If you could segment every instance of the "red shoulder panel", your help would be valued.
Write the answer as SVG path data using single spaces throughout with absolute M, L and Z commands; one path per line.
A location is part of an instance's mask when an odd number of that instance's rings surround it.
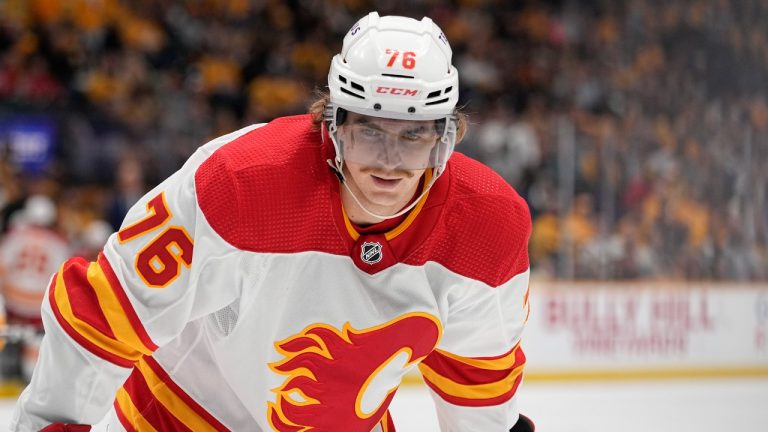
M 459 153 L 453 153 L 445 177 L 437 183 L 447 188 L 446 197 L 441 216 L 432 227 L 424 227 L 433 231 L 418 249 L 403 261 L 409 264 L 420 265 L 427 261 L 434 261 L 457 273 L 496 287 L 529 268 L 528 251 L 528 242 L 531 230 L 531 219 L 527 204 L 504 180 L 489 168 Z
M 331 205 L 331 188 L 336 179 L 325 162 L 326 151 L 318 130 L 312 126 L 310 115 L 281 118 L 252 131 L 221 147 L 198 168 L 195 177 L 198 202 L 209 223 L 227 242 L 240 249 L 265 252 L 286 253 L 312 250 L 345 255 L 349 251 L 333 220 Z
M 321 140 L 319 131 L 313 127 L 309 115 L 278 119 L 250 132 L 223 146 L 199 167 L 195 177 L 198 202 L 210 225 L 230 244 L 244 250 L 281 253 L 318 251 L 347 256 L 353 244 L 340 219 L 339 201 L 337 180 L 324 160 L 332 153 Z M 529 268 L 527 245 L 531 229 L 530 214 L 526 203 L 504 180 L 487 167 L 457 152 L 452 157 L 445 175 L 433 186 L 428 202 L 414 224 L 390 242 L 401 262 L 413 265 L 434 261 L 461 275 L 481 281 L 491 286 L 497 286 Z

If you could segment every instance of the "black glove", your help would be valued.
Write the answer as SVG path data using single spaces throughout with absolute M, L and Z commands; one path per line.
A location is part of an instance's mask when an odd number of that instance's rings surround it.
M 517 423 L 511 428 L 509 432 L 535 432 L 535 426 L 533 422 L 527 417 L 521 414 L 520 413 Z

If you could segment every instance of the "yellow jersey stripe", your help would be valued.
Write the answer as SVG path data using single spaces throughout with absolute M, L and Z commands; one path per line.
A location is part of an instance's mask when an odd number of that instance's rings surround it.
M 473 385 L 465 385 L 457 383 L 439 374 L 428 366 L 422 363 L 418 366 L 425 379 L 445 393 L 451 396 L 472 399 L 488 399 L 500 396 L 508 392 L 513 389 L 515 381 L 521 374 L 524 365 L 521 365 L 511 371 L 507 376 L 500 380 L 492 383 Z
M 143 432 L 157 432 L 155 428 L 143 417 L 124 388 L 120 388 L 116 395 L 116 401 L 125 419 L 132 425 L 135 430 Z
M 463 357 L 438 349 L 435 350 L 442 356 L 446 357 L 461 363 L 481 369 L 492 370 L 507 370 L 511 368 L 515 365 L 516 355 L 519 348 L 518 344 L 514 349 L 504 356 L 502 357 L 491 359 L 479 359 Z
M 158 401 L 181 422 L 191 430 L 198 432 L 206 431 L 217 432 L 215 428 L 207 421 L 198 414 L 185 402 L 169 388 L 167 384 L 156 374 L 143 358 L 137 362 L 137 367 L 144 378 L 150 390 Z
M 119 301 L 113 291 L 103 271 L 98 263 L 92 262 L 89 266 L 87 272 L 87 279 L 93 288 L 102 311 L 116 339 L 121 342 L 135 349 L 145 355 L 151 355 L 152 351 L 141 340 L 134 330 Z
M 54 300 L 62 316 L 72 327 L 76 332 L 87 340 L 103 350 L 116 356 L 132 361 L 138 360 L 142 354 L 131 347 L 123 344 L 105 335 L 95 328 L 86 322 L 81 320 L 74 315 L 67 291 L 63 276 L 64 268 L 57 275 Z

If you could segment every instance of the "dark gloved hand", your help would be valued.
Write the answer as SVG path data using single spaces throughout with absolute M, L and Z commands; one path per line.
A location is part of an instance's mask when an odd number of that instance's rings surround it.
M 509 432 L 535 432 L 535 426 L 533 422 L 527 417 L 521 414 L 520 413 L 517 423 L 511 428 Z

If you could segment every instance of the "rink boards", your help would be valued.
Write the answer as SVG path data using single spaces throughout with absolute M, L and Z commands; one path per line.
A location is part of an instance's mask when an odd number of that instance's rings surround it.
M 531 286 L 531 312 L 523 343 L 528 359 L 527 380 L 609 379 L 768 376 L 768 284 L 671 283 L 645 282 L 628 283 L 582 282 L 566 282 L 548 283 L 532 281 Z

